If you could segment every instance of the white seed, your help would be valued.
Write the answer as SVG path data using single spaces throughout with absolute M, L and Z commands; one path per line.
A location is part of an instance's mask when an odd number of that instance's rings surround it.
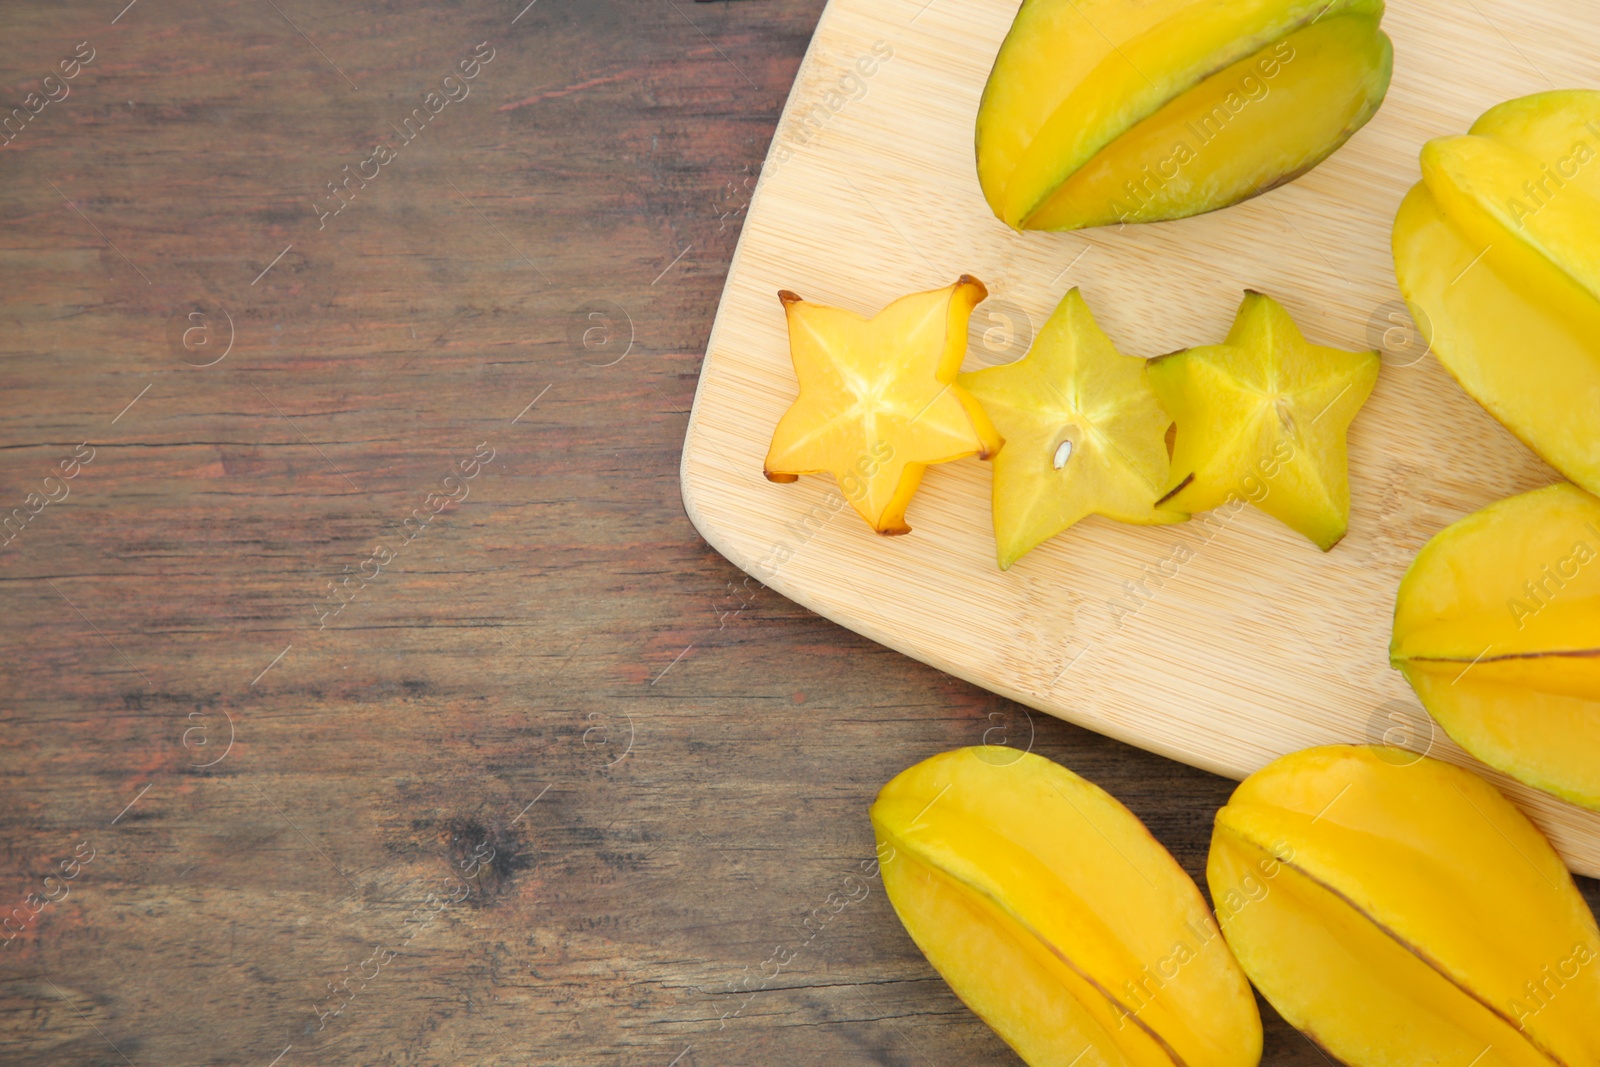
M 1069 459 L 1073 450 L 1073 445 L 1071 441 L 1063 441 L 1058 447 L 1054 455 L 1053 462 L 1054 469 L 1059 470 L 1063 468 Z

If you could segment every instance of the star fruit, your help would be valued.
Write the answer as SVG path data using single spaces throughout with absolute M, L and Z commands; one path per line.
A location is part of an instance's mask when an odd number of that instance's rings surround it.
M 962 375 L 958 380 L 980 402 L 1008 443 L 993 462 L 992 509 L 999 567 L 1004 571 L 1033 548 L 1094 513 L 1130 524 L 1163 524 L 1183 521 L 1187 516 L 1155 508 L 1155 502 L 1165 491 L 1170 468 L 1165 436 L 1171 421 L 1144 378 L 1144 359 L 1121 355 L 1096 323 L 1078 288 L 1068 292 L 1021 361 Z
M 1431 714 L 1460 745 L 1481 760 L 1525 782 L 1591 808 L 1600 809 L 1600 500 L 1573 485 L 1559 484 L 1501 501 L 1448 527 L 1425 546 L 1403 579 L 1398 592 L 1391 657 Z
M 892 536 L 911 532 L 903 517 L 927 467 L 976 455 L 986 460 L 1000 450 L 1003 441 L 976 400 L 955 381 L 966 352 L 970 312 L 988 295 L 982 283 L 966 274 L 950 287 L 901 297 L 871 319 L 847 310 L 806 302 L 790 291 L 779 292 L 788 321 L 791 355 L 801 394 L 778 423 L 765 464 L 766 477 L 773 482 L 794 482 L 800 475 L 832 473 L 844 497 L 877 532 Z
M 1046 758 L 998 745 L 943 752 L 903 772 L 883 787 L 871 811 L 885 893 L 915 943 L 960 998 L 1032 1067 L 1256 1067 L 1264 1039 L 1256 1003 L 1245 977 L 1230 954 L 1197 886 L 1133 813 L 1101 789 Z
M 1185 217 L 1229 206 L 1297 178 L 1323 161 L 1375 115 L 1385 96 L 1392 71 L 1392 45 L 1381 29 L 1382 0 L 1025 0 L 1001 48 L 985 88 L 976 125 L 977 171 L 984 194 L 995 215 L 1012 228 L 1057 230 Z
M 1434 354 L 1473 398 L 1572 482 L 1600 494 L 1600 259 L 1600 91 L 1575 90 L 1543 93 L 1503 103 L 1482 115 L 1468 135 L 1431 140 L 1422 151 L 1422 180 L 1404 199 L 1395 222 L 1393 245 L 1399 286 Z
M 1186 350 L 1149 360 L 1146 372 L 1151 386 L 1177 424 L 1170 490 L 1158 505 L 1190 514 L 1247 500 L 1328 551 L 1346 535 L 1350 510 L 1346 437 L 1349 425 L 1371 393 L 1380 371 L 1378 352 L 1351 352 L 1309 344 L 1283 307 L 1266 295 L 1249 291 L 1225 344 Z
M 1600 929 L 1557 854 L 1537 828 L 1488 782 L 1467 770 L 1394 747 L 1330 746 L 1287 755 L 1245 780 L 1216 818 L 1207 874 L 1222 931 L 1244 971 L 1278 1012 L 1340 1062 L 1356 1067 L 1412 1067 L 1427 1064 L 1487 1067 L 1592 1067 L 1600 1061 Z

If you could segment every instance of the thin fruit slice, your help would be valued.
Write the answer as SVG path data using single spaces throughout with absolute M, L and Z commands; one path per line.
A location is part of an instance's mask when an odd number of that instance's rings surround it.
M 977 279 L 965 276 L 948 288 L 901 297 L 870 320 L 845 309 L 809 303 L 787 290 L 779 294 L 787 314 L 792 358 L 801 394 L 778 423 L 764 467 L 768 480 L 791 483 L 804 474 L 833 473 L 845 498 L 877 532 L 892 535 L 910 533 L 904 514 L 928 466 L 976 455 L 990 459 L 1003 443 L 977 402 L 955 381 L 966 350 L 968 317 L 988 292 Z
M 905 771 L 884 787 L 871 811 L 886 892 L 912 938 L 957 994 L 1033 1067 L 1109 1065 L 1146 1067 L 1252 1067 L 1259 1062 L 1262 1037 L 1253 995 L 1222 941 L 1197 887 L 1133 814 L 1100 789 L 1043 757 L 990 747 L 961 749 L 936 756 Z
M 1392 46 L 1380 27 L 1385 5 L 1376 0 L 1025 0 L 995 62 L 980 107 L 976 135 L 979 180 L 994 214 L 1013 228 L 1058 229 L 1183 217 L 1228 206 L 1291 180 L 1320 163 L 1372 117 L 1385 97 L 1392 68 Z
M 1172 422 L 1143 377 L 1144 359 L 1122 356 L 1097 324 L 1079 289 L 1073 288 L 1061 302 L 1022 361 L 962 375 L 958 381 L 978 400 L 1008 443 L 994 462 L 992 504 L 999 567 L 1004 571 L 1033 548 L 1093 514 L 1133 524 L 1163 524 L 1183 521 L 1187 516 L 1154 508 L 1155 500 L 1165 492 L 1170 467 L 1164 436 Z
M 1177 424 L 1171 487 L 1159 506 L 1192 514 L 1246 499 L 1328 551 L 1346 535 L 1350 509 L 1346 439 L 1348 427 L 1375 387 L 1381 363 L 1378 352 L 1351 352 L 1309 344 L 1282 306 L 1262 293 L 1248 292 L 1227 340 L 1223 345 L 1190 349 L 1150 360 L 1146 370 L 1153 389 Z
M 1479 759 L 1527 783 L 1591 808 L 1600 809 L 1600 499 L 1563 483 L 1501 501 L 1445 529 L 1423 549 L 1400 584 L 1390 659 L 1412 684 L 1426 708 L 1457 742 Z
M 1592 492 L 1600 492 L 1600 432 L 1594 414 L 1600 407 L 1600 141 L 1600 91 L 1574 90 L 1538 94 L 1501 104 L 1481 117 L 1468 136 L 1441 138 L 1423 149 L 1423 179 L 1404 199 L 1394 227 L 1394 250 L 1399 286 L 1434 353 L 1471 396 L 1562 474 Z
M 1255 985 L 1286 1020 L 1351 1067 L 1409 1067 L 1426 1064 L 1592 1067 L 1600 1061 L 1600 929 L 1558 857 L 1539 831 L 1489 783 L 1467 771 L 1427 757 L 1403 764 L 1373 747 L 1332 745 L 1283 757 L 1245 781 L 1218 815 L 1207 873 L 1223 933 Z

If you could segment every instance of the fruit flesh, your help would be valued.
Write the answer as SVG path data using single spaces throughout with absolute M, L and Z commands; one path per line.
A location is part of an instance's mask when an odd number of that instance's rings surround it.
M 1376 352 L 1350 352 L 1308 344 L 1285 310 L 1268 296 L 1248 292 L 1225 344 L 1192 349 L 1150 360 L 1146 371 L 1150 384 L 1177 425 L 1170 490 L 1159 506 L 1194 514 L 1234 500 L 1247 500 L 1329 551 L 1343 538 L 1349 524 L 1349 505 L 1347 429 L 1376 384 L 1381 360 Z
M 1515 100 L 1491 110 L 1474 125 L 1471 136 L 1434 141 L 1424 151 L 1424 180 L 1407 195 L 1395 220 L 1394 251 L 1400 288 L 1433 352 L 1472 397 L 1565 476 L 1591 491 L 1600 491 L 1600 437 L 1593 412 L 1600 409 L 1600 261 L 1594 249 L 1600 237 L 1600 92 L 1563 91 Z
M 1220 71 L 1124 133 L 1058 187 L 1024 218 L 1023 228 L 1057 230 L 1188 217 L 1232 205 L 1290 181 L 1321 163 L 1371 118 L 1382 99 L 1392 65 L 1392 48 L 1372 17 L 1352 16 L 1324 19 Z M 1351 71 L 1366 71 L 1365 78 L 1352 78 Z M 1263 71 L 1279 70 L 1270 80 Z
M 988 293 L 980 281 L 965 276 L 949 288 L 902 297 L 870 320 L 850 311 L 806 302 L 791 293 L 781 293 L 789 328 L 791 354 L 801 393 L 776 427 L 765 465 L 768 480 L 790 483 L 803 474 L 832 473 L 855 510 L 880 534 L 910 533 L 903 516 L 928 466 L 977 455 L 988 459 L 1003 443 L 977 402 L 955 382 L 966 349 L 968 317 Z
M 1399 586 L 1390 659 L 1406 676 L 1426 708 L 1458 743 L 1478 758 L 1523 781 L 1589 807 L 1600 808 L 1600 500 L 1571 485 L 1556 485 L 1494 504 L 1445 530 L 1423 549 Z
M 1164 437 L 1171 421 L 1143 377 L 1144 360 L 1121 355 L 1097 325 L 1079 289 L 1069 291 L 1039 334 L 1025 359 L 964 375 L 957 380 L 980 402 L 1007 443 L 994 462 L 992 508 L 999 566 L 1005 571 L 1030 550 L 1093 513 L 1136 525 L 1181 522 L 1188 516 L 1154 508 L 1155 500 L 1164 493 L 1170 469 Z
M 1556 854 L 1530 822 L 1484 780 L 1428 757 L 1401 764 L 1365 746 L 1331 746 L 1286 756 L 1244 782 L 1218 817 L 1208 875 L 1224 933 L 1253 981 L 1284 1017 L 1309 1032 L 1334 1055 L 1354 1065 L 1446 1063 L 1462 1048 L 1468 1063 L 1489 1045 L 1502 1064 L 1600 1063 L 1600 1038 L 1592 1025 L 1600 1006 L 1600 930 Z M 1280 860 L 1269 880 L 1244 893 L 1243 862 L 1259 855 Z M 1537 993 L 1553 972 L 1560 992 Z
M 885 787 L 871 811 L 887 893 L 915 941 L 960 996 L 1031 1064 L 1116 1064 L 1255 1065 L 1262 1040 L 1253 998 L 1227 951 L 1195 886 L 1130 812 L 1097 788 L 1044 758 L 1003 749 L 960 749 L 917 764 Z
M 1015 228 L 1039 228 L 1046 220 L 1029 218 L 1075 173 L 1106 148 L 1190 91 L 1225 103 L 1233 89 L 1215 75 L 1271 51 L 1286 38 L 1309 27 L 1338 22 L 1353 36 L 1311 34 L 1300 70 L 1256 67 L 1256 74 L 1282 80 L 1282 95 L 1302 100 L 1303 108 L 1328 113 L 1312 120 L 1302 110 L 1287 127 L 1250 116 L 1250 109 L 1266 103 L 1279 88 L 1275 82 L 1263 97 L 1251 85 L 1238 87 L 1251 105 L 1230 110 L 1230 126 L 1243 124 L 1256 134 L 1233 133 L 1228 152 L 1208 152 L 1220 173 L 1253 175 L 1257 189 L 1244 182 L 1218 183 L 1213 199 L 1183 205 L 1182 214 L 1217 208 L 1275 185 L 1326 156 L 1376 110 L 1388 85 L 1390 46 L 1377 27 L 1383 11 L 1382 0 L 1184 0 L 1027 0 L 1002 46 L 984 93 L 977 125 L 978 171 L 986 198 L 998 217 Z M 1051 226 L 1088 224 L 1065 216 L 1058 204 Z M 1337 87 L 1319 94 L 1305 90 L 1331 80 Z M 1158 144 L 1163 154 L 1139 163 L 1164 160 L 1173 144 Z M 1258 167 L 1249 161 L 1275 160 L 1280 165 Z M 1371 37 L 1366 43 L 1352 40 L 1364 29 Z M 1354 94 L 1362 98 L 1356 107 L 1343 106 Z M 1311 143 L 1326 134 L 1332 143 Z

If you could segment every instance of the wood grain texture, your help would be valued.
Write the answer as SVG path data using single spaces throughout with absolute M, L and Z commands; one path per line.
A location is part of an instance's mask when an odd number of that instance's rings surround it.
M 1410 733 L 1410 745 L 1490 774 L 1549 834 L 1575 871 L 1600 873 L 1600 817 L 1487 772 L 1431 725 L 1386 655 L 1396 586 L 1417 549 L 1448 523 L 1490 502 L 1555 480 L 1554 474 L 1465 395 L 1418 343 L 1396 344 L 1409 325 L 1394 282 L 1388 235 L 1401 197 L 1418 178 L 1417 151 L 1429 137 L 1462 131 L 1493 102 L 1556 86 L 1600 84 L 1594 17 L 1562 1 L 1465 5 L 1443 0 L 1393 4 L 1386 23 L 1397 53 L 1394 85 L 1381 114 L 1328 162 L 1301 180 L 1236 208 L 1185 221 L 1065 234 L 1013 234 L 987 211 L 973 170 L 972 131 L 980 92 L 1015 5 L 964 0 L 832 0 L 782 120 L 728 281 L 701 379 L 682 464 L 686 505 L 699 530 L 731 560 L 782 594 L 872 639 L 1034 708 L 1199 767 L 1240 778 L 1287 751 L 1333 742 L 1374 742 Z M 1350 535 L 1329 556 L 1256 510 L 1217 511 L 1181 527 L 1135 528 L 1091 518 L 1002 573 L 994 566 L 987 469 L 975 460 L 931 469 L 907 516 L 914 534 L 888 541 L 869 532 L 822 477 L 787 486 L 765 482 L 761 466 L 772 427 L 796 394 L 777 289 L 870 315 L 902 293 L 944 286 L 965 272 L 988 283 L 997 313 L 977 312 L 967 369 L 1018 356 L 1066 290 L 1080 285 L 1100 323 L 1125 353 L 1150 356 L 1223 338 L 1245 287 L 1280 298 L 1314 342 L 1352 349 L 1387 345 L 1384 375 L 1349 437 L 1353 511 Z M 868 80 L 852 71 L 874 49 L 893 52 Z
M 835 913 L 828 899 L 873 851 L 865 810 L 883 781 L 932 752 L 1002 738 L 1060 760 L 1123 798 L 1196 878 L 1230 782 L 1025 709 L 857 636 L 744 578 L 697 535 L 681 508 L 677 468 L 697 373 L 753 183 L 822 7 L 821 0 L 484 2 L 251 0 L 7 4 L 0 18 L 0 105 L 16 105 L 82 40 L 98 55 L 0 156 L 0 516 L 21 505 L 57 461 L 88 441 L 96 457 L 0 554 L 0 909 L 15 909 L 85 840 L 95 857 L 0 955 L 0 1063 L 84 1067 L 488 1064 L 503 1067 L 1013 1066 L 1017 1061 L 930 971 L 877 889 Z M 480 41 L 498 50 L 463 102 L 452 103 L 323 230 L 311 206 Z M 395 531 L 483 441 L 497 456 L 408 544 Z M 360 573 L 381 542 L 396 558 L 320 630 L 329 581 Z M 1327 1061 L 1268 1011 L 1268 1064 L 1310 1067 Z M 337 985 L 349 981 L 346 1010 L 319 1028 Z M 797 954 L 777 973 L 761 967 L 779 945 Z M 494 849 L 462 900 L 456 880 Z

